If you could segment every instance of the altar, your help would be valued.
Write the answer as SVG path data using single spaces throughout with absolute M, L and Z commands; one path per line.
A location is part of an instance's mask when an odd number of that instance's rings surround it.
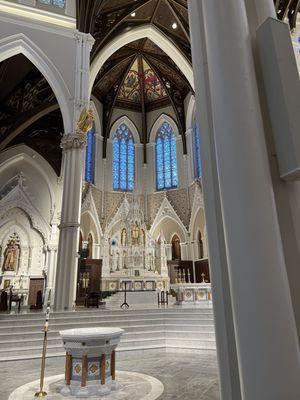
M 211 284 L 209 283 L 202 282 L 200 283 L 177 283 L 170 285 L 171 292 L 176 296 L 176 304 L 181 305 L 189 305 L 193 304 L 206 305 L 212 305 Z
M 144 219 L 144 215 L 138 200 L 134 198 L 130 203 L 125 202 L 115 223 L 106 234 L 104 245 L 103 257 L 102 284 L 101 289 L 104 291 L 112 291 L 125 290 L 125 282 L 126 284 L 126 290 L 134 291 L 149 290 L 169 290 L 169 280 L 166 255 L 166 242 L 163 236 L 156 242 L 148 230 Z

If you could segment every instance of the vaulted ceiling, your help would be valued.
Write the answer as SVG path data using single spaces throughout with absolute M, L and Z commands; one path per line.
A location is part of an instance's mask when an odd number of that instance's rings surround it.
M 185 54 L 188 59 L 191 59 L 191 54 L 189 32 L 188 19 L 187 0 L 77 0 L 77 26 L 80 31 L 91 33 L 96 41 L 92 51 L 92 60 L 104 45 L 113 40 L 115 36 L 134 27 L 147 24 L 153 25 L 166 36 Z M 176 22 L 176 30 L 171 26 Z
M 146 140 L 145 129 L 147 111 L 168 105 L 172 105 L 185 146 L 184 127 L 183 99 L 191 88 L 181 72 L 170 58 L 150 40 L 145 38 L 124 46 L 109 58 L 98 73 L 92 93 L 103 103 L 104 137 L 105 141 L 110 127 L 113 107 L 124 108 L 137 111 L 142 114 L 143 126 L 141 141 L 145 144 Z M 58 104 L 52 90 L 43 76 L 24 55 L 17 55 L 0 63 L 0 151 L 8 146 L 24 142 L 39 151 L 52 165 L 59 174 L 61 155 L 59 144 L 62 130 L 62 120 Z M 187 4 L 187 0 L 76 0 L 77 12 L 77 26 L 80 31 L 91 33 L 95 39 L 91 57 L 93 59 L 104 46 L 122 32 L 127 32 L 136 27 L 147 24 L 153 25 L 177 47 L 191 63 L 191 56 Z M 288 19 L 291 29 L 295 28 L 297 16 L 300 11 L 300 0 L 274 0 L 277 15 L 280 20 Z
M 280 20 L 284 20 L 288 18 L 291 30 L 292 28 L 293 30 L 296 26 L 296 22 L 298 14 L 300 11 L 300 0 L 274 0 L 275 8 L 276 8 L 277 16 Z
M 96 78 L 93 90 L 93 94 L 103 103 L 103 135 L 105 139 L 108 137 L 110 129 L 114 107 L 123 109 L 127 109 L 141 113 L 143 132 L 140 133 L 142 142 L 146 143 L 147 139 L 146 118 L 149 111 L 167 106 L 172 106 L 178 123 L 180 133 L 184 135 L 185 127 L 184 104 L 184 100 L 188 92 L 192 90 L 188 82 L 176 65 L 166 54 L 149 39 L 145 38 L 130 43 L 117 51 L 109 58 L 100 70 Z M 185 147 L 185 139 L 183 135 L 183 141 Z

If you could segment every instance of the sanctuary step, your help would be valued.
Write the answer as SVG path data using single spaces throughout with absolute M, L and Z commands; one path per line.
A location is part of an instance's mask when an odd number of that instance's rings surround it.
M 156 291 L 128 291 L 126 294 L 127 302 L 131 308 L 143 308 L 147 306 L 152 307 L 157 306 L 157 300 L 158 300 Z M 105 299 L 106 306 L 109 308 L 118 308 L 124 301 L 124 292 L 117 292 Z M 175 303 L 175 298 L 170 295 L 169 298 L 169 304 L 171 305 Z
M 203 350 L 208 351 L 215 350 L 215 339 L 213 313 L 211 308 L 174 308 L 167 309 L 121 310 L 82 310 L 71 312 L 60 312 L 52 313 L 50 317 L 48 340 L 48 357 L 64 355 L 64 352 L 59 334 L 59 330 L 84 327 L 111 326 L 124 328 L 125 332 L 118 348 L 118 352 L 153 349 L 170 349 Z M 0 361 L 39 358 L 42 350 L 44 313 L 30 313 L 17 315 L 0 315 Z

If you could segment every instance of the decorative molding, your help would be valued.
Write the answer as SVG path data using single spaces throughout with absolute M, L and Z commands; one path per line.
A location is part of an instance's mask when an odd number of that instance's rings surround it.
M 6 37 L 0 40 L 0 62 L 8 58 L 21 53 L 26 57 L 36 66 L 46 79 L 53 91 L 59 104 L 64 122 L 64 128 L 65 132 L 71 131 L 72 127 L 72 121 L 69 101 L 71 97 L 70 91 L 58 69 L 40 48 L 30 39 L 23 33 L 16 34 Z
M 69 37 L 73 35 L 73 33 L 76 28 L 76 18 L 40 9 L 36 7 L 32 7 L 18 3 L 14 3 L 2 0 L 0 0 L 0 20 L 7 22 L 29 27 L 33 29 L 37 29 Z
M 73 133 L 69 133 L 71 134 L 67 134 L 63 135 L 60 146 L 63 150 L 64 151 L 75 149 L 84 149 L 87 143 L 87 137 L 81 134 Z
M 169 200 L 168 200 L 167 196 L 165 196 L 161 204 L 157 214 L 154 220 L 150 229 L 150 234 L 153 235 L 154 231 L 158 225 L 162 222 L 164 218 L 168 217 L 172 219 L 179 224 L 183 232 L 186 236 L 184 239 L 186 242 L 188 232 L 187 229 L 176 212 Z
M 81 216 L 83 216 L 83 214 L 88 213 L 94 221 L 97 232 L 97 242 L 99 242 L 101 237 L 103 236 L 103 234 L 99 218 L 99 214 L 98 214 L 94 199 L 92 187 L 90 185 L 89 188 L 85 197 L 82 204 L 81 211 Z
M 45 244 L 47 243 L 49 238 L 50 232 L 50 227 L 41 215 L 32 202 L 29 197 L 25 192 L 22 186 L 20 184 L 14 188 L 4 197 L 0 201 L 1 216 L 0 221 L 4 219 L 7 212 L 14 208 L 18 208 L 22 210 L 27 214 L 31 221 L 32 227 L 40 233 L 43 238 Z

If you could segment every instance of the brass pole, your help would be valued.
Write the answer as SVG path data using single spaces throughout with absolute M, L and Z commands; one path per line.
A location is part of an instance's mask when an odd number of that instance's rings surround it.
M 51 290 L 49 293 L 47 305 L 46 314 L 45 324 L 43 329 L 44 333 L 43 345 L 42 356 L 41 366 L 40 381 L 40 390 L 33 395 L 37 398 L 42 398 L 48 395 L 47 394 L 43 389 L 44 383 L 45 369 L 45 365 L 47 346 L 47 336 L 49 323 L 50 311 L 50 302 Z

